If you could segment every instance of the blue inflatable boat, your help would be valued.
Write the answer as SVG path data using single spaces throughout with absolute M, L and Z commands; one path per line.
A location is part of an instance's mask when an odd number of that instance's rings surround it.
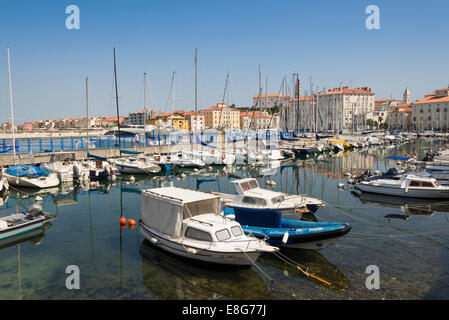
M 240 223 L 245 234 L 250 234 L 258 238 L 263 239 L 268 243 L 275 246 L 314 250 L 320 250 L 324 249 L 351 230 L 351 226 L 347 223 L 329 222 L 312 222 L 283 218 L 280 211 L 266 210 L 268 209 L 238 208 L 232 209 L 226 207 L 224 214 Z

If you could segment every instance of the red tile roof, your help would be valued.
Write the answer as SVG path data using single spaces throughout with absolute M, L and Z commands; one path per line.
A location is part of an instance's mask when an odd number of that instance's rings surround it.
M 203 111 L 208 111 L 223 110 L 240 111 L 239 109 L 229 107 L 225 106 L 212 106 L 214 107 L 210 107 L 206 109 L 200 110 Z
M 412 103 L 413 105 L 418 104 L 434 103 L 445 102 L 449 102 L 449 95 L 447 96 L 442 96 L 438 97 L 437 95 L 437 91 L 439 93 L 449 90 L 449 88 L 444 88 L 442 89 L 438 89 L 434 92 L 425 96 L 424 98 L 416 101 Z
M 370 89 L 372 88 L 365 87 L 357 88 L 341 87 L 343 88 L 338 88 L 330 89 L 323 95 L 340 94 L 363 94 L 374 95 L 374 92 Z
M 261 98 L 268 98 L 272 97 L 285 98 L 289 98 L 292 96 L 290 95 L 286 95 L 274 94 L 271 94 L 267 95 L 254 95 L 253 98 L 256 99 L 260 97 Z

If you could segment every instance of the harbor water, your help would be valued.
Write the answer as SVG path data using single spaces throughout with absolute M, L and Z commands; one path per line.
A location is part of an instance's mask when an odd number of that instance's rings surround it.
M 88 185 L 69 184 L 39 191 L 11 189 L 0 207 L 0 215 L 4 216 L 27 209 L 40 194 L 44 211 L 57 217 L 46 225 L 43 231 L 14 243 L 0 244 L 0 299 L 289 299 L 449 299 L 449 201 L 418 200 L 357 193 L 347 182 L 347 173 L 354 175 L 369 169 L 383 172 L 398 164 L 385 158 L 392 155 L 403 156 L 411 152 L 418 152 L 421 157 L 428 151 L 443 147 L 443 141 L 423 139 L 396 147 L 375 147 L 337 154 L 273 162 L 266 166 L 213 166 L 198 171 L 190 170 L 163 175 L 135 176 L 135 181 L 126 175 L 111 184 L 104 184 L 93 188 Z M 321 208 L 314 214 L 304 214 L 303 219 L 314 221 L 334 221 L 351 223 L 352 231 L 322 251 L 282 249 L 282 253 L 308 272 L 326 281 L 326 283 L 305 275 L 292 263 L 288 263 L 273 255 L 264 255 L 249 269 L 231 270 L 206 266 L 180 259 L 163 251 L 145 241 L 138 228 L 120 227 L 119 218 L 140 220 L 141 189 L 174 185 L 188 188 L 233 193 L 231 180 L 246 177 L 256 177 L 262 187 L 293 194 L 304 194 L 324 200 L 327 206 Z M 68 266 L 78 266 L 80 279 L 79 289 L 69 290 L 66 286 Z M 377 266 L 379 270 L 379 289 L 368 289 L 366 283 L 372 273 L 366 271 L 369 266 Z M 275 187 L 266 185 L 268 180 L 276 181 Z M 337 186 L 341 183 L 345 183 L 344 189 Z

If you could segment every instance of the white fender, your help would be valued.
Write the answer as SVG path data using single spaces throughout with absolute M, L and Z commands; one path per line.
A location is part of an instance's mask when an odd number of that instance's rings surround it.
M 287 242 L 289 237 L 289 235 L 288 231 L 286 231 L 283 236 L 282 239 L 282 243 L 284 246 Z

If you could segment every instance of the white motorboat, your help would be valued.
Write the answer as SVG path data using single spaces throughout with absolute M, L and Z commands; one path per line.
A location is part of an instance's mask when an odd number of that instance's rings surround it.
M 76 161 L 59 161 L 55 162 L 42 163 L 39 167 L 40 169 L 48 171 L 55 172 L 60 182 L 86 181 L 89 180 L 90 170 L 86 167 Z
M 56 173 L 48 171 L 42 171 L 39 167 L 32 165 L 15 165 L 7 168 L 4 173 L 8 181 L 9 185 L 18 187 L 39 188 L 47 188 L 57 186 L 60 182 L 58 178 Z
M 153 162 L 146 160 L 138 159 L 130 157 L 124 157 L 111 160 L 120 172 L 133 174 L 134 173 L 148 174 L 157 173 L 161 171 L 161 167 Z
M 283 193 L 260 188 L 260 187 L 256 179 L 252 178 L 234 180 L 232 182 L 235 186 L 236 195 L 217 193 L 220 197 L 225 206 L 230 208 L 241 207 L 264 209 L 270 209 L 280 211 L 284 217 L 293 217 L 300 218 L 303 212 L 316 212 L 318 208 L 326 204 L 321 200 L 305 196 L 306 195 L 290 195 Z
M 191 153 L 185 152 L 181 152 L 181 151 L 176 153 L 171 157 L 174 165 L 180 168 L 186 168 L 191 167 L 196 168 L 203 167 L 206 165 L 204 161 L 196 157 Z
M 175 187 L 167 187 L 142 190 L 141 219 L 139 223 L 141 232 L 145 238 L 158 247 L 179 256 L 209 263 L 249 267 L 263 253 L 277 252 L 277 248 L 267 245 L 264 241 L 245 235 L 239 223 L 224 216 L 221 211 L 220 200 L 218 196 L 205 192 Z
M 18 235 L 28 233 L 41 227 L 42 227 L 46 219 L 44 215 L 40 214 L 42 212 L 41 207 L 38 211 L 33 208 L 32 210 L 25 213 L 18 213 L 3 217 L 0 218 L 0 242 Z
M 435 179 L 430 177 L 413 175 L 407 174 L 403 174 L 399 180 L 395 179 L 378 179 L 370 181 L 362 181 L 356 184 L 355 188 L 363 192 L 375 193 L 380 194 L 395 196 L 419 198 L 440 199 L 449 197 L 449 186 L 441 186 L 439 182 Z
M 156 164 L 164 171 L 172 170 L 174 169 L 174 165 L 172 161 L 171 160 L 170 156 L 162 155 L 159 154 L 155 155 L 147 155 L 146 158 L 147 159 L 152 162 Z

